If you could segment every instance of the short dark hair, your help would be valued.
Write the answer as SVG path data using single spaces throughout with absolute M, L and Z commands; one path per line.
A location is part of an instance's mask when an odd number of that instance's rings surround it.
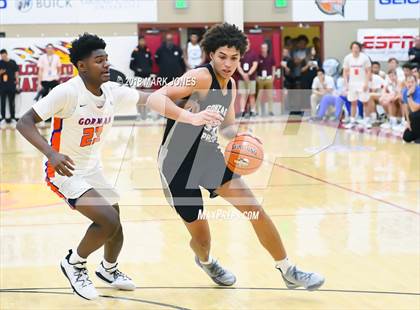
M 146 38 L 142 35 L 141 34 L 138 38 L 138 40 L 144 39 Z
M 309 43 L 309 40 L 307 36 L 305 35 L 299 35 L 297 38 L 298 43 L 300 41 L 306 41 L 304 42 Z
M 379 65 L 380 67 L 380 63 L 377 61 L 372 61 L 371 64 L 371 66 L 375 65 Z
M 398 65 L 399 63 L 399 61 L 394 57 L 392 57 L 388 59 L 388 63 L 390 63 L 391 61 L 395 61 Z
M 397 74 L 396 71 L 397 70 L 391 69 L 389 71 L 388 69 L 388 74 L 395 74 L 396 75 Z
M 49 43 L 45 46 L 48 47 L 53 47 L 55 46 L 51 43 Z
M 353 46 L 353 45 L 357 45 L 361 51 L 363 47 L 363 46 L 360 42 L 356 41 L 352 41 L 354 42 L 351 42 L 350 47 L 351 50 Z
M 402 67 L 403 69 L 407 69 L 412 70 L 412 65 L 410 63 L 406 63 L 402 65 Z
M 248 44 L 245 34 L 235 25 L 227 23 L 213 25 L 204 35 L 201 45 L 203 49 L 208 55 L 212 52 L 214 52 L 219 48 L 224 46 L 233 47 L 239 50 L 241 56 L 245 53 Z
M 325 76 L 325 70 L 321 68 L 318 68 L 317 71 L 317 73 L 322 72 Z
M 7 49 L 1 49 L 0 52 L 0 54 L 8 54 L 6 50 Z
M 85 33 L 73 41 L 72 42 L 72 47 L 69 49 L 70 53 L 70 59 L 74 66 L 77 67 L 77 62 L 85 58 L 90 56 L 93 51 L 100 49 L 105 49 L 106 45 L 105 41 L 97 36 L 89 33 Z

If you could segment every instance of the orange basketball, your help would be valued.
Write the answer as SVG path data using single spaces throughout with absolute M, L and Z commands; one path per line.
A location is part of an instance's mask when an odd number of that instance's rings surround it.
M 238 136 L 228 144 L 225 150 L 225 161 L 230 170 L 240 175 L 247 175 L 252 173 L 256 171 L 261 165 L 263 161 L 264 157 L 263 148 L 261 143 L 256 139 L 252 137 L 248 136 Z

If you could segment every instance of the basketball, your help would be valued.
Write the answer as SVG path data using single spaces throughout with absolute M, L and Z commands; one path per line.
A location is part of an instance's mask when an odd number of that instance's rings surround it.
M 260 167 L 262 163 L 264 158 L 264 154 L 262 145 L 257 139 L 250 136 L 238 136 L 227 145 L 225 152 L 225 161 L 230 170 L 240 175 L 247 175 L 252 173 L 256 171 Z

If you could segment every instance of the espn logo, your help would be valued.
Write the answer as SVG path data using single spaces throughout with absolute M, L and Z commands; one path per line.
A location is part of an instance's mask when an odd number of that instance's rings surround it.
M 393 35 L 391 36 L 364 36 L 362 40 L 364 49 L 392 49 L 396 48 L 401 49 L 408 49 L 414 46 L 414 36 L 410 35 Z

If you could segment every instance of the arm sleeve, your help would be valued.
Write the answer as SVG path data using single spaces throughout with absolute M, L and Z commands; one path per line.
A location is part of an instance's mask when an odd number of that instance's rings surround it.
M 74 106 L 72 106 L 72 102 L 76 102 L 72 99 L 71 92 L 67 92 L 65 84 L 63 84 L 56 87 L 45 97 L 35 103 L 32 107 L 41 119 L 45 120 L 54 116 L 62 118 L 66 118 L 70 116 L 74 110 Z

